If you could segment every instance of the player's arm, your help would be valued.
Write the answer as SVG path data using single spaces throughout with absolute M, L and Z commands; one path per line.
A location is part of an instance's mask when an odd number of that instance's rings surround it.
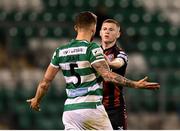
M 109 59 L 105 54 L 104 56 L 107 62 L 110 67 L 110 68 L 115 69 L 117 69 L 121 67 L 125 64 L 124 60 L 121 58 L 115 58 L 114 60 L 110 61 Z
M 160 87 L 159 83 L 147 82 L 147 77 L 145 77 L 145 78 L 138 81 L 136 81 L 130 80 L 120 75 L 119 75 L 116 73 L 110 71 L 108 66 L 106 62 L 104 61 L 99 61 L 92 64 L 92 65 L 95 70 L 102 76 L 105 81 L 116 83 L 120 85 L 125 86 L 136 88 L 154 89 L 156 89 Z
M 40 111 L 40 102 L 42 98 L 46 93 L 49 87 L 49 86 L 59 70 L 59 68 L 56 68 L 54 67 L 50 64 L 47 69 L 43 78 L 42 81 L 40 81 L 39 85 L 38 85 L 35 97 L 31 99 L 27 100 L 27 101 L 30 105 L 31 108 L 37 111 Z

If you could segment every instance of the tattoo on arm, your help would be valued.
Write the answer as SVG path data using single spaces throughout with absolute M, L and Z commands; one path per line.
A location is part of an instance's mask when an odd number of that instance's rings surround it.
M 95 70 L 102 76 L 105 81 L 116 83 L 123 86 L 134 87 L 136 87 L 135 82 L 135 81 L 130 80 L 120 75 L 119 75 L 116 73 L 110 71 L 108 66 L 106 62 L 104 61 L 99 61 L 101 62 L 97 62 L 92 65 Z
M 130 80 L 120 75 L 114 73 L 114 74 L 116 77 L 114 79 L 114 83 L 117 83 L 124 86 L 132 87 L 136 87 L 135 82 L 135 81 Z M 112 71 L 112 73 L 113 73 L 113 72 Z

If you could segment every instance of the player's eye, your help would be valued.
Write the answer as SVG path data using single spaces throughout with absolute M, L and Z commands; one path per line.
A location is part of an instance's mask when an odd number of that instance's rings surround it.
M 103 28 L 104 31 L 108 29 L 107 28 Z

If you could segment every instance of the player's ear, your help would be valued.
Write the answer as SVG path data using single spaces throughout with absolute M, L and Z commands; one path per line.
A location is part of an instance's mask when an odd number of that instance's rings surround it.
M 77 25 L 74 25 L 74 29 L 77 33 Z
M 91 30 L 93 35 L 94 35 L 96 31 L 97 30 L 93 29 Z
M 121 32 L 119 30 L 116 37 L 117 38 L 119 38 L 121 36 Z
M 93 34 L 97 33 L 96 32 L 96 25 L 92 25 L 90 28 Z

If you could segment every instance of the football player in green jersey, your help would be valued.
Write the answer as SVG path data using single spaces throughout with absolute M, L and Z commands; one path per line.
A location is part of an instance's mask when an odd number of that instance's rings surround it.
M 127 86 L 135 88 L 142 88 L 157 89 L 160 87 L 160 83 L 147 82 L 147 78 L 142 79 L 138 81 L 133 81 L 126 78 L 122 76 L 110 71 L 108 65 L 105 60 L 102 49 L 95 43 L 91 42 L 96 31 L 96 26 L 97 20 L 96 15 L 92 13 L 87 11 L 88 12 L 82 12 L 77 15 L 75 21 L 75 29 L 77 33 L 76 39 L 71 41 L 64 46 L 57 48 L 54 53 L 51 62 L 48 67 L 42 80 L 39 84 L 37 88 L 36 95 L 31 99 L 27 100 L 31 108 L 37 111 L 40 111 L 40 103 L 43 97 L 46 93 L 49 87 L 51 82 L 54 78 L 58 71 L 61 69 L 65 78 L 66 82 L 66 88 L 67 98 L 64 105 L 63 122 L 66 130 L 88 130 L 92 129 L 97 130 L 112 130 L 112 127 L 106 112 L 102 103 L 102 88 L 99 84 L 97 80 L 99 74 L 105 81 L 109 81 L 123 86 Z

